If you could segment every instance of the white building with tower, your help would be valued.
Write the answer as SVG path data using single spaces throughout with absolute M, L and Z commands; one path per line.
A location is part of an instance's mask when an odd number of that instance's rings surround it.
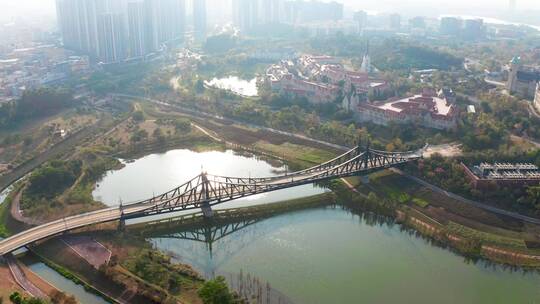
M 371 64 L 370 51 L 369 40 L 367 43 L 366 52 L 363 57 L 362 63 L 361 65 L 360 72 L 365 73 L 372 73 L 373 71 L 372 65 Z

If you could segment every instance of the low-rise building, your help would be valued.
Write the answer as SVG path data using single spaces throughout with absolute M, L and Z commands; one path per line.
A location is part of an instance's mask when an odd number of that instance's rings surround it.
M 74 75 L 82 75 L 91 71 L 91 69 L 88 56 L 71 56 L 71 52 L 65 50 L 52 45 L 36 45 L 38 46 L 21 49 L 15 49 L 8 53 L 0 56 L 0 103 L 15 99 L 21 96 L 24 91 L 44 86 L 57 85 L 65 81 Z
M 493 186 L 504 187 L 522 187 L 536 185 L 540 184 L 540 168 L 533 164 L 523 164 L 519 163 L 515 164 L 505 163 L 496 163 L 492 164 L 488 163 L 482 163 L 473 167 L 469 167 L 462 163 L 462 166 L 466 175 L 469 180 L 472 187 L 479 190 L 490 190 Z
M 387 82 L 384 80 L 372 78 L 366 73 L 359 72 L 348 70 L 335 58 L 330 56 L 321 56 L 303 55 L 294 61 L 290 60 L 282 61 L 278 64 L 270 66 L 266 72 L 265 81 L 273 91 L 305 97 L 312 103 L 322 103 L 335 101 L 340 95 L 362 99 L 365 99 L 369 95 L 379 96 L 385 93 L 390 88 Z
M 423 93 L 421 94 L 405 98 L 393 98 L 386 101 L 370 103 L 369 102 L 359 103 L 356 108 L 355 115 L 356 119 L 361 122 L 371 122 L 375 124 L 387 126 L 391 123 L 404 124 L 417 123 L 425 127 L 443 130 L 449 130 L 457 127 L 457 120 L 458 112 L 455 106 L 445 96 L 437 95 L 434 90 L 425 89 Z

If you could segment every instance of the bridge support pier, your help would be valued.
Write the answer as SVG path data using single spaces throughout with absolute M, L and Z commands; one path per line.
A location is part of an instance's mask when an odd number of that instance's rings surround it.
M 119 221 L 118 228 L 117 226 L 117 231 L 123 233 L 121 232 L 125 232 L 126 222 L 124 218 L 122 217 Z
M 368 185 L 370 182 L 369 176 L 368 175 L 364 175 L 360 177 L 361 182 L 365 185 Z
M 214 213 L 209 203 L 207 202 L 206 202 L 202 204 L 201 209 L 205 218 L 209 219 L 213 217 Z

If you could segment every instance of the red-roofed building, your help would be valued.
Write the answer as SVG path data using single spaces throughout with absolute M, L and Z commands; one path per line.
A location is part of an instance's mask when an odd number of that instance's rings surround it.
M 392 122 L 397 123 L 419 123 L 426 127 L 444 130 L 449 130 L 457 127 L 457 111 L 455 106 L 444 99 L 430 93 L 430 91 L 424 91 L 422 94 L 402 99 L 393 98 L 383 102 L 371 103 L 359 103 L 356 108 L 356 117 L 359 122 L 371 122 L 380 125 L 387 125 Z
M 386 92 L 390 87 L 386 81 L 377 79 L 371 79 L 367 73 L 351 71 L 344 68 L 336 58 L 328 56 L 321 56 L 303 55 L 296 62 L 288 61 L 284 61 L 277 65 L 273 65 L 267 69 L 265 81 L 274 91 L 306 97 L 310 102 L 315 103 L 333 102 L 342 93 L 347 96 L 343 103 L 349 105 L 346 109 L 350 109 L 351 99 L 357 99 L 352 103 L 355 104 L 364 99 L 370 94 L 379 96 Z

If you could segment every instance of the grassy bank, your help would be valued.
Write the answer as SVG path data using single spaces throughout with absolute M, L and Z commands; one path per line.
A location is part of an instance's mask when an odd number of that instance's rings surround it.
M 111 280 L 102 272 L 96 269 L 72 250 L 61 240 L 54 238 L 32 248 L 32 251 L 40 260 L 63 276 L 77 284 L 83 286 L 86 290 L 94 293 L 102 297 L 112 303 L 118 303 L 117 299 L 121 299 L 125 292 L 125 289 L 122 285 Z M 130 303 L 146 303 L 139 297 L 133 297 Z
M 445 247 L 450 246 L 462 255 L 472 258 L 483 258 L 499 263 L 528 268 L 540 268 L 540 250 L 537 235 L 539 228 L 533 225 L 526 225 L 519 221 L 487 212 L 464 204 L 425 188 L 406 178 L 388 171 L 384 171 L 371 175 L 369 184 L 357 183 L 357 190 L 367 198 L 355 200 L 359 203 L 369 206 L 377 212 L 394 217 L 405 226 L 411 228 Z M 372 208 L 376 204 L 378 208 Z

